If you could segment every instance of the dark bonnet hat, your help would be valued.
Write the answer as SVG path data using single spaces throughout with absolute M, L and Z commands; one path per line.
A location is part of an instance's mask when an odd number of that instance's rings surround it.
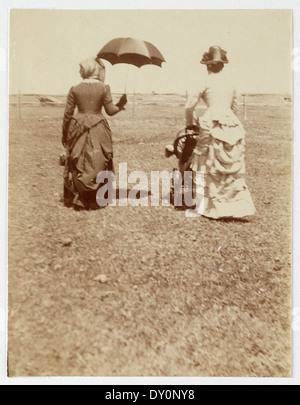
M 202 61 L 199 63 L 208 65 L 209 64 L 222 63 L 226 64 L 229 63 L 229 62 L 226 55 L 228 53 L 220 47 L 218 46 L 214 46 L 209 49 L 209 52 L 204 53 L 202 60 Z

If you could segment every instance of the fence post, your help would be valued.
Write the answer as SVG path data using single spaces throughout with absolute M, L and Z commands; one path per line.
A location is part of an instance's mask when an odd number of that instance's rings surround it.
M 133 92 L 133 98 L 132 113 L 132 118 L 134 121 L 135 117 L 135 89 Z
M 249 119 L 247 117 L 247 95 L 245 92 L 244 97 L 244 120 L 245 120 Z

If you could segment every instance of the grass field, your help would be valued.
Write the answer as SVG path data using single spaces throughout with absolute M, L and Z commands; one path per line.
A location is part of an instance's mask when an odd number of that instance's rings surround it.
M 291 182 L 292 165 L 291 104 L 268 103 L 269 105 L 249 105 L 245 121 L 242 106 L 239 114 L 247 131 L 247 181 L 257 209 L 257 215 L 248 222 L 185 218 L 184 212 L 167 207 L 109 207 L 99 211 L 77 212 L 62 205 L 62 169 L 57 162 L 63 147 L 60 143 L 63 107 L 22 105 L 22 121 L 18 117 L 17 106 L 10 107 L 9 214 L 9 292 L 8 363 L 10 376 L 182 376 L 289 377 L 291 373 Z M 126 110 L 109 120 L 114 136 L 115 165 L 127 161 L 129 171 L 173 170 L 177 163 L 175 158 L 165 159 L 164 148 L 184 125 L 184 97 L 171 96 L 136 96 L 134 114 L 131 101 Z M 97 275 L 105 275 L 100 283 Z

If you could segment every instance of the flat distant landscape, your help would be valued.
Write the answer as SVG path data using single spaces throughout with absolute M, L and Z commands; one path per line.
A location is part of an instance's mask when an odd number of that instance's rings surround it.
M 34 95 L 22 95 L 20 112 L 18 106 L 18 95 L 10 96 L 9 123 L 9 271 L 8 373 L 10 377 L 29 376 L 118 376 L 291 377 L 291 253 L 292 155 L 292 104 L 286 95 L 257 95 L 247 95 L 246 115 L 241 96 L 238 115 L 247 131 L 246 143 L 247 180 L 258 214 L 248 221 L 215 221 L 204 218 L 186 218 L 184 211 L 166 207 L 108 207 L 98 211 L 76 211 L 62 204 L 63 169 L 59 164 L 59 156 L 63 150 L 60 140 L 64 105 L 41 105 Z M 185 126 L 184 113 L 185 95 L 130 94 L 126 110 L 108 120 L 113 133 L 115 167 L 124 162 L 128 163 L 128 173 L 137 170 L 145 172 L 171 170 L 177 167 L 176 157 L 164 158 L 164 146 L 174 141 L 177 132 Z M 66 96 L 56 96 L 65 103 Z M 200 116 L 204 108 L 200 106 L 197 111 Z
M 177 103 L 180 105 L 185 102 L 186 98 L 186 94 L 157 94 L 159 93 L 148 94 L 136 93 L 134 98 L 136 103 L 140 104 L 155 103 Z M 291 95 L 285 94 L 247 94 L 246 104 L 267 105 L 265 106 L 276 105 L 283 105 L 290 102 L 292 98 Z M 40 103 L 36 96 L 49 96 L 54 97 L 61 102 L 66 102 L 67 95 L 30 94 L 29 94 L 24 94 L 26 95 L 21 95 L 21 103 L 26 104 L 26 103 L 39 105 Z M 9 105 L 18 105 L 18 95 L 9 95 Z M 244 104 L 244 99 L 243 95 L 239 95 L 238 101 L 241 105 Z M 116 98 L 121 95 L 118 93 L 113 94 Z M 129 98 L 130 96 L 133 100 L 133 94 L 129 94 Z

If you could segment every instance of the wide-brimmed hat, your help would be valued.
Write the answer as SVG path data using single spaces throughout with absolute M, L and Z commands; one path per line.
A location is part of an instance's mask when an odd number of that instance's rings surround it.
M 208 65 L 209 64 L 222 63 L 226 64 L 230 62 L 228 61 L 227 56 L 227 52 L 224 50 L 219 46 L 214 46 L 210 47 L 209 52 L 204 53 L 202 59 L 200 63 Z

